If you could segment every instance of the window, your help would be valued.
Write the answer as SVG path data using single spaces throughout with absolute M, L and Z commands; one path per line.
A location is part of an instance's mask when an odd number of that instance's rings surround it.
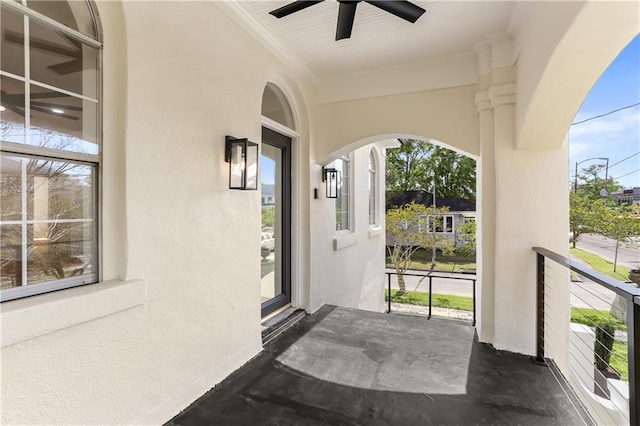
M 377 188 L 376 181 L 377 177 L 376 166 L 376 160 L 375 151 L 372 149 L 370 153 L 368 166 L 369 178 L 369 225 L 375 225 L 377 221 L 376 220 L 376 210 L 377 198 L 376 194 Z
M 442 217 L 438 217 L 434 219 L 433 217 L 429 217 L 429 225 L 428 225 L 431 230 L 435 227 L 435 233 L 453 233 L 454 229 L 454 219 L 452 215 L 443 215 Z
M 98 172 L 100 165 L 99 89 L 100 83 L 99 63 L 101 46 L 95 16 L 89 2 L 39 1 L 29 0 L 23 3 L 3 1 L 1 5 L 0 120 L 0 255 L 0 298 L 4 301 L 98 281 Z
M 350 183 L 350 162 L 348 158 L 344 157 L 335 161 L 335 169 L 339 172 L 338 191 L 338 196 L 336 200 L 336 229 L 337 231 L 350 229 L 350 193 L 349 189 Z

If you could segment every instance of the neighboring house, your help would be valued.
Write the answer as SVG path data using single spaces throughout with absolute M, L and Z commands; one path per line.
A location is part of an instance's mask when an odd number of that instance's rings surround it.
M 611 198 L 617 200 L 619 204 L 640 204 L 640 187 L 635 187 L 633 188 L 623 189 L 611 193 Z
M 457 230 L 460 224 L 467 222 L 476 220 L 476 201 L 460 198 L 439 198 L 436 193 L 435 205 L 439 208 L 446 207 L 449 211 L 443 216 L 442 225 L 436 228 L 436 232 L 442 233 L 454 241 L 454 247 L 459 247 L 464 243 L 463 239 L 459 236 Z M 422 204 L 429 207 L 433 205 L 433 194 L 424 190 L 410 190 L 392 194 L 387 200 L 387 209 L 400 207 L 411 203 Z
M 385 261 L 384 186 L 385 149 L 397 138 L 427 139 L 477 159 L 479 238 L 477 339 L 500 349 L 532 355 L 536 350 L 536 245 L 568 256 L 567 131 L 579 107 L 598 77 L 638 32 L 639 2 L 531 1 L 468 2 L 415 0 L 429 11 L 413 25 L 364 2 L 359 3 L 353 39 L 334 41 L 337 2 L 323 2 L 281 20 L 267 13 L 285 2 L 257 1 L 3 1 L 0 34 L 0 154 L 2 158 L 0 205 L 0 247 L 3 260 L 1 301 L 1 424 L 163 424 L 263 350 L 261 321 L 267 313 L 290 305 L 313 313 L 326 304 L 380 312 L 384 310 Z M 262 261 L 261 190 L 236 190 L 239 181 L 256 186 L 257 173 L 273 175 L 263 182 L 277 183 L 273 251 Z M 556 327 L 569 330 L 568 297 L 544 300 Z M 327 199 L 323 166 L 342 170 L 341 198 Z M 257 143 L 259 151 L 243 156 L 225 145 L 232 140 Z M 568 377 L 568 348 L 560 347 L 553 360 Z M 549 268 L 544 274 L 566 279 L 567 274 Z M 261 264 L 272 263 L 274 268 L 263 275 Z

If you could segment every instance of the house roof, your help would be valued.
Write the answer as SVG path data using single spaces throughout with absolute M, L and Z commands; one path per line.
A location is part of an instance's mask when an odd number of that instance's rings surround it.
M 391 194 L 387 199 L 387 209 L 401 206 L 412 203 L 423 204 L 427 206 L 431 206 L 433 202 L 433 197 L 432 193 L 422 190 L 410 190 Z M 462 198 L 445 198 L 437 197 L 436 193 L 436 207 L 448 207 L 450 211 L 461 211 L 476 212 L 476 201 Z

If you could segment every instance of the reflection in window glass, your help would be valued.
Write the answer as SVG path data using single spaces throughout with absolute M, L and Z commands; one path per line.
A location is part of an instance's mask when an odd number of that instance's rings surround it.
M 0 173 L 0 220 L 5 221 L 12 221 L 21 220 L 22 216 L 22 162 L 20 158 L 5 156 L 1 156 Z
M 29 43 L 30 47 L 31 79 L 94 99 L 97 95 L 97 72 L 98 50 L 82 43 L 65 34 L 30 20 L 30 36 Z
M 27 284 L 35 284 L 60 279 L 95 273 L 95 250 L 94 243 L 95 239 L 93 223 L 47 222 L 27 226 L 28 243 L 27 248 L 28 252 L 27 263 Z
M 335 167 L 338 172 L 338 196 L 336 199 L 336 230 L 346 230 L 350 229 L 349 195 L 349 160 L 346 158 L 340 158 L 335 163 Z
M 97 142 L 97 105 L 92 102 L 32 85 L 31 90 L 31 107 L 32 111 L 30 133 L 30 144 L 37 146 L 89 154 L 98 154 L 99 150 Z
M 93 218 L 93 183 L 95 179 L 93 175 L 94 168 L 88 165 L 66 162 L 42 160 L 30 160 L 27 164 L 27 214 L 29 218 L 36 220 L 80 219 Z
M 0 10 L 0 26 L 1 30 L 0 35 L 0 64 L 2 64 L 2 70 L 19 76 L 24 77 L 24 54 L 25 50 L 24 29 L 24 18 L 20 15 L 10 10 L 6 6 L 2 6 Z
M 19 225 L 0 225 L 0 234 L 3 238 L 0 238 L 0 289 L 6 289 L 22 285 L 22 227 Z
M 27 7 L 53 19 L 58 22 L 63 24 L 68 27 L 78 31 L 93 38 L 97 38 L 95 27 L 90 11 L 89 3 L 85 1 L 33 0 L 27 0 Z
M 0 76 L 0 141 L 5 142 L 26 143 L 25 126 L 25 83 L 5 76 Z
M 23 278 L 29 284 L 95 273 L 97 255 L 95 210 L 96 200 L 96 166 L 2 154 L 2 180 L 0 214 L 2 221 L 13 221 L 2 227 L 2 287 L 24 285 Z M 27 277 L 22 276 L 22 263 L 25 257 L 22 251 L 22 235 L 26 232 L 27 237 L 26 254 Z M 22 210 L 22 201 L 26 199 L 27 211 Z
M 43 21 L 42 15 L 11 11 L 3 2 L 0 33 L 2 47 L 0 68 L 5 74 L 0 77 L 0 185 L 1 297 L 3 301 L 98 281 L 98 237 L 97 186 L 100 161 L 99 100 L 99 50 L 89 46 L 79 31 L 97 40 L 97 25 L 88 1 L 62 1 L 51 0 L 22 2 L 34 11 L 51 18 L 57 22 Z

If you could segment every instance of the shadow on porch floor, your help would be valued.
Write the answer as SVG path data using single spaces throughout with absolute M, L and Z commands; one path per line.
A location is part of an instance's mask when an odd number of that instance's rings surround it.
M 530 357 L 496 350 L 477 341 L 474 329 L 467 324 L 408 315 L 393 315 L 327 306 L 308 316 L 265 347 L 263 352 L 204 395 L 167 424 L 172 425 L 378 425 L 485 424 L 580 425 L 584 423 L 574 400 L 568 397 L 548 367 L 534 364 Z

